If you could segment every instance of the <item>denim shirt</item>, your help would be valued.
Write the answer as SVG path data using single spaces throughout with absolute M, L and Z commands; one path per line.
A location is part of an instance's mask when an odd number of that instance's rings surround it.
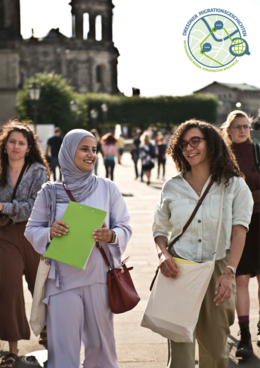
M 176 253 L 183 258 L 197 262 L 211 261 L 215 250 L 215 246 L 219 216 L 222 188 L 224 179 L 220 185 L 214 182 L 203 202 L 187 230 L 173 246 Z M 154 239 L 158 236 L 165 236 L 170 242 L 179 235 L 187 222 L 200 198 L 182 175 L 186 172 L 181 172 L 166 182 L 163 187 L 159 204 L 157 205 L 154 216 L 153 231 Z M 251 192 L 244 180 L 234 176 L 229 181 L 229 186 L 225 190 L 223 214 L 216 260 L 223 259 L 226 255 L 226 250 L 230 249 L 231 241 L 232 226 L 237 225 L 243 225 L 247 230 L 250 223 L 253 207 L 253 200 Z M 210 176 L 203 188 L 201 195 L 202 196 L 212 178 Z

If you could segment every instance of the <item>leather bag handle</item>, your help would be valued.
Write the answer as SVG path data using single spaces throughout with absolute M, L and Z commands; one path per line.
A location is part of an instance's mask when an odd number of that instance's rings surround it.
M 14 189 L 12 195 L 10 202 L 12 202 L 15 198 L 16 192 L 20 183 L 22 178 L 27 166 L 27 162 L 26 164 L 25 162 L 20 173 Z
M 209 191 L 214 182 L 215 181 L 211 180 L 205 191 L 203 195 L 199 200 L 195 208 L 187 222 L 183 228 L 182 233 L 176 237 L 173 241 L 168 244 L 168 252 L 172 247 L 179 239 L 182 236 L 189 226 L 194 218 L 198 210 L 202 203 Z

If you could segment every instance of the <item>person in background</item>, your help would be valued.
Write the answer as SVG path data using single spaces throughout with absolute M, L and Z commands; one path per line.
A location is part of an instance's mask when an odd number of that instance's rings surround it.
M 59 127 L 56 127 L 54 131 L 54 136 L 48 139 L 47 144 L 45 156 L 48 157 L 49 155 L 50 150 L 51 152 L 50 163 L 51 169 L 53 173 L 53 178 L 55 182 L 56 180 L 56 167 L 60 168 L 58 160 L 58 155 L 63 139 L 61 135 L 61 131 Z M 59 179 L 61 182 L 62 178 L 61 172 L 60 173 Z
M 30 340 L 30 330 L 26 316 L 23 292 L 23 275 L 28 285 L 29 291 L 33 294 L 35 282 L 40 256 L 33 248 L 24 236 L 25 227 L 32 210 L 37 194 L 50 175 L 49 167 L 39 148 L 35 134 L 29 126 L 14 120 L 4 125 L 0 136 L 0 339 L 9 343 L 9 354 L 5 355 L 0 363 L 1 367 L 11 367 L 18 362 L 18 340 Z M 19 183 L 13 200 L 11 201 L 12 195 L 17 182 Z
M 140 138 L 141 144 L 140 142 L 139 148 L 139 152 L 142 162 L 142 169 L 145 174 L 146 174 L 147 178 L 147 185 L 150 185 L 151 171 L 154 167 L 154 159 L 156 155 L 155 152 L 155 147 L 151 142 L 150 136 L 148 132 L 144 132 Z
M 124 134 L 120 134 L 120 137 L 119 137 L 117 146 L 118 150 L 118 163 L 121 164 L 121 161 L 124 150 L 125 145 L 125 141 L 123 135 Z
M 94 170 L 95 175 L 98 175 L 97 171 L 98 165 L 99 160 L 98 153 L 102 153 L 101 154 L 103 157 L 103 153 L 101 148 L 100 137 L 98 131 L 95 129 L 93 129 L 89 132 L 92 133 L 96 140 L 97 146 L 97 157 L 95 165 Z
M 168 148 L 169 146 L 171 141 L 172 135 L 170 130 L 167 130 L 165 137 L 165 141 Z
M 137 128 L 135 137 L 133 138 L 133 142 L 131 146 L 131 152 L 132 160 L 134 161 L 135 171 L 135 175 L 136 175 L 135 179 L 138 179 L 139 175 L 138 168 L 139 152 L 140 138 L 142 134 L 142 132 L 139 128 L 138 130 Z M 143 171 L 141 167 L 141 173 L 140 175 L 142 183 L 143 181 Z
M 160 168 L 162 164 L 162 172 L 163 170 L 162 177 L 163 181 L 165 178 L 165 170 L 166 158 L 166 154 L 167 146 L 165 140 L 163 136 L 162 137 L 161 135 L 160 140 L 157 145 L 158 154 L 157 159 L 158 157 L 158 172 L 157 179 L 159 179 L 160 175 Z
M 249 323 L 250 300 L 249 291 L 249 284 L 250 278 L 256 277 L 260 288 L 260 251 L 259 247 L 260 235 L 260 173 L 256 166 L 254 153 L 254 149 L 250 135 L 250 120 L 246 113 L 237 109 L 229 114 L 226 121 L 222 126 L 223 134 L 227 144 L 232 150 L 237 160 L 239 166 L 245 177 L 246 182 L 250 189 L 254 200 L 254 205 L 252 219 L 247 233 L 245 247 L 237 269 L 236 277 L 237 299 L 237 303 L 236 307 L 239 323 L 241 333 L 241 337 L 236 352 L 236 357 L 249 358 L 253 353 Z M 260 346 L 260 317 L 257 327 L 258 327 L 258 346 Z M 260 312 L 260 293 L 258 293 L 259 307 Z
M 114 177 L 115 157 L 118 157 L 118 151 L 116 146 L 118 142 L 118 141 L 112 133 L 106 133 L 101 139 L 101 145 L 104 159 L 104 163 L 106 171 L 106 178 L 110 178 L 113 182 Z

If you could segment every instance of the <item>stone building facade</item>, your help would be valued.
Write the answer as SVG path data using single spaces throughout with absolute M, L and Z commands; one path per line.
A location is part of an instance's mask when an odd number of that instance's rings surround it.
M 117 86 L 117 66 L 119 53 L 113 42 L 112 27 L 113 5 L 111 0 L 71 0 L 72 26 L 72 38 L 68 38 L 57 29 L 50 30 L 44 38 L 36 38 L 32 35 L 29 39 L 24 40 L 20 33 L 20 7 L 19 0 L 0 0 L 0 123 L 16 115 L 15 107 L 17 90 L 22 87 L 26 79 L 38 72 L 54 72 L 61 75 L 68 80 L 77 92 L 83 93 L 88 92 L 116 94 L 120 93 Z M 101 15 L 102 35 L 101 40 L 96 39 L 96 17 Z M 83 31 L 84 23 L 82 18 L 88 13 L 89 23 L 89 30 L 84 38 Z
M 260 107 L 260 88 L 245 83 L 241 84 L 237 84 L 225 83 L 213 82 L 213 83 L 201 89 L 193 92 L 196 93 L 211 94 L 215 96 L 219 100 L 217 124 L 222 124 L 226 119 L 228 113 L 234 110 L 239 109 L 245 111 L 250 117 L 254 117 L 258 116 Z M 239 103 L 241 104 L 239 108 Z

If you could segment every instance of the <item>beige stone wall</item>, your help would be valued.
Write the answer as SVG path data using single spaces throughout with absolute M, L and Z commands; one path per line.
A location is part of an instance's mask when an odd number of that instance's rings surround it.
M 0 90 L 0 125 L 6 123 L 9 119 L 16 118 L 17 114 L 16 107 L 16 90 L 12 91 L 13 90 Z

